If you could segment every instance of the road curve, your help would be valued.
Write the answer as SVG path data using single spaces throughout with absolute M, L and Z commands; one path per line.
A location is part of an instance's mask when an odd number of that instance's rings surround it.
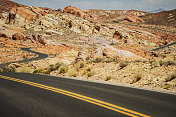
M 162 93 L 131 88 L 102 84 L 63 78 L 61 77 L 49 76 L 36 74 L 22 73 L 0 73 L 0 117 L 125 117 L 129 116 L 136 117 L 147 117 L 151 116 L 156 117 L 175 117 L 176 107 L 176 95 Z M 18 61 L 19 63 L 25 62 L 42 59 L 48 57 L 48 55 L 33 51 L 28 48 L 22 48 L 23 50 L 34 53 L 38 55 L 38 57 L 26 60 Z M 14 62 L 4 63 L 3 65 L 7 65 Z
M 29 58 L 31 59 L 26 59 L 18 61 L 16 61 L 5 63 L 0 64 L 0 66 L 4 66 L 8 65 L 12 63 L 19 63 L 30 62 L 31 61 L 43 59 L 49 57 L 47 56 L 49 55 L 45 54 L 31 50 L 33 48 L 19 48 L 22 50 L 33 53 L 37 55 L 37 57 Z
M 176 95 L 169 94 L 150 91 L 118 86 L 109 85 L 96 83 L 77 80 L 53 76 L 35 74 L 23 73 L 0 73 L 0 117 L 126 117 L 130 116 L 137 117 L 147 117 L 151 116 L 156 117 L 175 117 L 176 107 Z

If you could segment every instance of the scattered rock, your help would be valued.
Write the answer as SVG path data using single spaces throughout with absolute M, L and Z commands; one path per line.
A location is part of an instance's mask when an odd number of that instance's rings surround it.
M 21 40 L 25 41 L 26 39 L 25 35 L 23 34 L 15 33 L 17 34 L 13 34 L 12 37 L 13 40 Z
M 131 14 L 124 19 L 130 22 L 144 22 L 144 20 L 140 18 L 136 15 L 135 14 Z

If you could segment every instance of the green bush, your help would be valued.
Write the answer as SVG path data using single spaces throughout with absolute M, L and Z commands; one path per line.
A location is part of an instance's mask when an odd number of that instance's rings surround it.
M 67 72 L 68 68 L 66 65 L 61 65 L 59 68 L 58 72 L 59 74 L 63 74 Z

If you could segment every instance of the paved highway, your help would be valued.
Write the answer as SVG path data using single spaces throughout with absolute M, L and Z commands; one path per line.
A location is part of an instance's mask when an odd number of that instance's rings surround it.
M 130 116 L 133 117 L 147 117 L 151 116 L 156 117 L 175 117 L 176 107 L 176 95 L 169 94 L 150 91 L 125 87 L 109 85 L 83 81 L 76 80 L 59 77 L 35 74 L 23 73 L 0 73 L 0 117 L 126 117 Z M 48 55 L 36 52 L 31 50 L 27 48 L 22 49 L 34 53 L 38 55 L 38 57 L 26 60 L 18 61 L 19 62 L 25 62 L 29 61 L 42 59 L 48 57 Z M 14 62 L 6 63 L 0 65 L 7 65 Z
M 24 73 L 0 73 L 0 117 L 126 117 L 130 116 L 135 117 L 146 117 L 150 116 L 157 117 L 175 117 L 176 107 L 176 95 L 162 93 L 138 89 L 109 85 L 70 79 L 52 76 Z
M 31 50 L 33 48 L 19 48 L 25 51 L 33 53 L 37 55 L 37 57 L 31 58 L 29 59 L 25 59 L 20 61 L 16 61 L 5 63 L 0 64 L 0 66 L 4 66 L 8 65 L 12 63 L 19 63 L 30 62 L 31 61 L 43 59 L 49 57 L 47 56 L 49 55 L 45 54 Z

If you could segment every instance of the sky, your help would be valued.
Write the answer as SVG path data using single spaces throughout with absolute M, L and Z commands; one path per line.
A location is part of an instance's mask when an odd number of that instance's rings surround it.
M 156 10 L 160 8 L 162 8 L 166 10 L 169 10 L 176 9 L 176 0 L 10 0 L 24 5 L 32 6 L 45 7 L 46 7 L 54 9 L 59 9 L 59 8 L 63 9 L 67 6 L 69 5 L 77 7 L 84 10 L 90 9 L 94 9 L 111 10 L 134 10 L 149 11 Z

